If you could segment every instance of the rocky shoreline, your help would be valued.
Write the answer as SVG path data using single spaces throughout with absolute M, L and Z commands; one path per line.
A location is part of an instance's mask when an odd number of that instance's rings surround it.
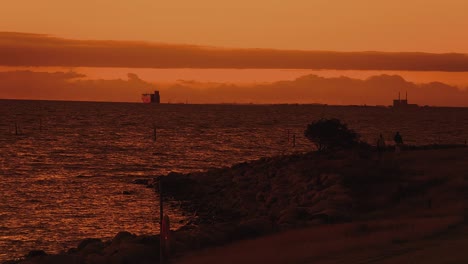
M 164 199 L 180 201 L 182 208 L 195 216 L 188 224 L 176 231 L 171 231 L 171 254 L 174 259 L 188 252 L 213 246 L 218 246 L 239 240 L 257 237 L 288 230 L 320 225 L 359 221 L 377 214 L 382 217 L 393 208 L 409 201 L 420 200 L 420 206 L 429 207 L 433 205 L 436 198 L 429 194 L 431 190 L 446 183 L 446 179 L 439 176 L 420 178 L 421 171 L 406 165 L 429 152 L 452 151 L 466 153 L 464 146 L 428 147 L 410 147 L 408 158 L 403 158 L 391 151 L 385 153 L 381 160 L 372 149 L 358 149 L 328 153 L 320 153 L 314 152 L 266 158 L 234 165 L 228 168 L 213 169 L 208 171 L 185 174 L 172 173 L 149 181 L 141 180 L 136 183 L 156 188 L 162 183 Z M 32 251 L 23 259 L 4 262 L 9 264 L 18 263 L 159 263 L 159 235 L 149 236 L 138 236 L 125 232 L 120 232 L 110 241 L 102 241 L 98 239 L 85 239 L 78 246 L 58 255 L 49 255 L 42 251 Z

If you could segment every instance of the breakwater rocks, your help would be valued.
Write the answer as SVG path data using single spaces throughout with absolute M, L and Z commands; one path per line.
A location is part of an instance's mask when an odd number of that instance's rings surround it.
M 166 176 L 157 178 L 152 184 L 157 188 L 161 180 L 163 195 L 168 199 L 180 201 L 185 210 L 195 215 L 189 224 L 174 233 L 173 244 L 175 250 L 185 251 L 214 245 L 218 246 L 235 240 L 255 237 L 281 231 L 317 225 L 359 221 L 377 215 L 384 218 L 392 216 L 393 208 L 417 205 L 416 209 L 430 207 L 434 198 L 431 193 L 442 187 L 447 181 L 444 174 L 436 173 L 430 169 L 422 169 L 420 164 L 432 159 L 442 167 L 457 160 L 446 159 L 441 161 L 440 157 L 454 156 L 458 153 L 466 153 L 466 148 L 458 146 L 442 148 L 418 148 L 404 153 L 386 152 L 382 156 L 370 149 L 358 149 L 328 153 L 319 153 L 315 152 L 259 159 L 254 161 L 237 164 L 231 167 L 186 174 L 171 173 Z
M 466 148 L 457 150 L 428 150 L 414 151 L 397 154 L 392 152 L 386 153 L 381 157 L 371 150 L 353 150 L 330 153 L 311 153 L 265 158 L 228 167 L 187 174 L 172 173 L 155 179 L 135 182 L 157 189 L 161 181 L 164 200 L 179 201 L 188 214 L 194 216 L 187 225 L 175 231 L 171 231 L 171 253 L 173 257 L 189 251 L 228 243 L 236 240 L 256 237 L 280 231 L 310 226 L 362 220 L 371 217 L 384 217 L 392 212 L 392 208 L 405 204 L 431 207 L 434 201 L 428 190 L 438 188 L 447 181 L 441 173 L 430 174 L 420 163 L 430 158 L 437 168 L 458 162 L 456 158 L 466 156 Z M 122 231 L 112 241 L 102 241 L 98 239 L 85 239 L 78 247 L 57 255 L 48 255 L 42 251 L 32 251 L 24 259 L 8 263 L 157 263 L 159 259 L 159 236 L 138 236 Z M 454 157 L 444 159 L 439 157 Z
M 53 255 L 49 255 L 45 252 L 40 250 L 35 250 L 28 253 L 23 259 L 4 262 L 4 264 L 29 263 L 38 263 L 59 264 L 66 263 L 75 264 L 87 263 L 85 264 L 104 263 L 155 263 L 159 261 L 159 236 L 137 236 L 127 232 L 120 232 L 110 241 L 101 241 L 100 239 L 90 238 L 81 241 L 78 246 L 60 254 Z
M 391 161 L 387 165 L 374 160 L 375 153 L 370 152 L 365 155 L 355 150 L 330 154 L 312 153 L 269 158 L 238 164 L 228 168 L 217 169 L 199 173 L 183 174 L 172 173 L 157 179 L 162 181 L 164 195 L 183 202 L 185 209 L 195 213 L 198 217 L 191 222 L 198 227 L 228 224 L 236 227 L 237 237 L 249 237 L 282 230 L 319 224 L 349 221 L 376 207 L 392 204 L 397 193 L 401 173 L 399 167 Z M 385 193 L 388 199 L 375 204 L 370 198 L 374 185 L 385 185 Z

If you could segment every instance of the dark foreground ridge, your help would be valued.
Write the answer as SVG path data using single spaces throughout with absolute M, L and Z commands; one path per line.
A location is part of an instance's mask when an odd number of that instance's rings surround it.
M 173 260 L 200 249 L 229 244 L 237 240 L 243 240 L 295 229 L 336 225 L 405 217 L 409 219 L 425 217 L 443 217 L 450 215 L 444 223 L 452 227 L 465 222 L 465 211 L 453 206 L 456 202 L 464 206 L 467 199 L 468 179 L 466 168 L 468 149 L 462 146 L 409 147 L 412 151 L 398 153 L 389 150 L 380 158 L 372 149 L 358 149 L 329 153 L 319 153 L 315 152 L 267 158 L 203 172 L 184 174 L 173 173 L 156 179 L 151 184 L 156 186 L 161 180 L 165 198 L 180 201 L 184 209 L 194 215 L 189 224 L 171 233 L 171 254 Z M 112 241 L 102 241 L 98 239 L 85 239 L 78 246 L 58 255 L 48 255 L 42 251 L 31 251 L 24 259 L 5 262 L 10 263 L 157 263 L 159 259 L 159 236 L 138 236 L 125 232 L 119 232 Z M 370 223 L 354 230 L 359 236 L 374 232 Z M 421 236 L 410 236 L 400 240 L 417 239 Z M 428 230 L 424 236 L 438 231 Z

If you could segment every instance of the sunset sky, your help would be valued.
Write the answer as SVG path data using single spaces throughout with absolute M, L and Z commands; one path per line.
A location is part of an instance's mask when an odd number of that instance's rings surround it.
M 421 82 L 441 81 L 464 89 L 468 85 L 468 36 L 465 32 L 468 27 L 468 0 L 396 0 L 392 1 L 352 0 L 247 0 L 227 1 L 211 0 L 187 1 L 131 0 L 88 0 L 74 1 L 52 0 L 19 0 L 3 3 L 0 12 L 0 72 L 24 69 L 35 71 L 74 71 L 86 74 L 88 78 L 126 78 L 127 73 L 132 72 L 148 81 L 172 82 L 180 79 L 223 82 L 269 82 L 293 79 L 311 73 L 329 77 L 344 75 L 364 79 L 383 71 L 404 76 L 408 81 Z
M 171 1 L 151 0 L 73 0 L 69 1 L 57 0 L 16 0 L 3 2 L 0 11 L 0 23 L 2 31 L 41 33 L 50 34 L 66 38 L 85 39 L 137 40 L 157 42 L 205 45 L 227 47 L 352 51 L 396 51 L 455 52 L 468 53 L 468 35 L 464 32 L 468 26 L 466 15 L 468 8 L 468 2 L 463 0 L 400 0 L 386 1 L 364 0 L 242 0 L 230 1 L 208 0 L 175 0 Z

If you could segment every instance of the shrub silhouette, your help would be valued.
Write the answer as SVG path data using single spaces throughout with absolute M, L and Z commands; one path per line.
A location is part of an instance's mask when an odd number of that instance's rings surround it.
M 351 148 L 352 147 L 358 145 L 359 135 L 355 132 L 347 127 L 347 125 L 343 123 L 338 119 L 323 119 L 315 121 L 308 125 L 304 133 L 305 137 L 315 144 L 318 150 L 319 151 Z

